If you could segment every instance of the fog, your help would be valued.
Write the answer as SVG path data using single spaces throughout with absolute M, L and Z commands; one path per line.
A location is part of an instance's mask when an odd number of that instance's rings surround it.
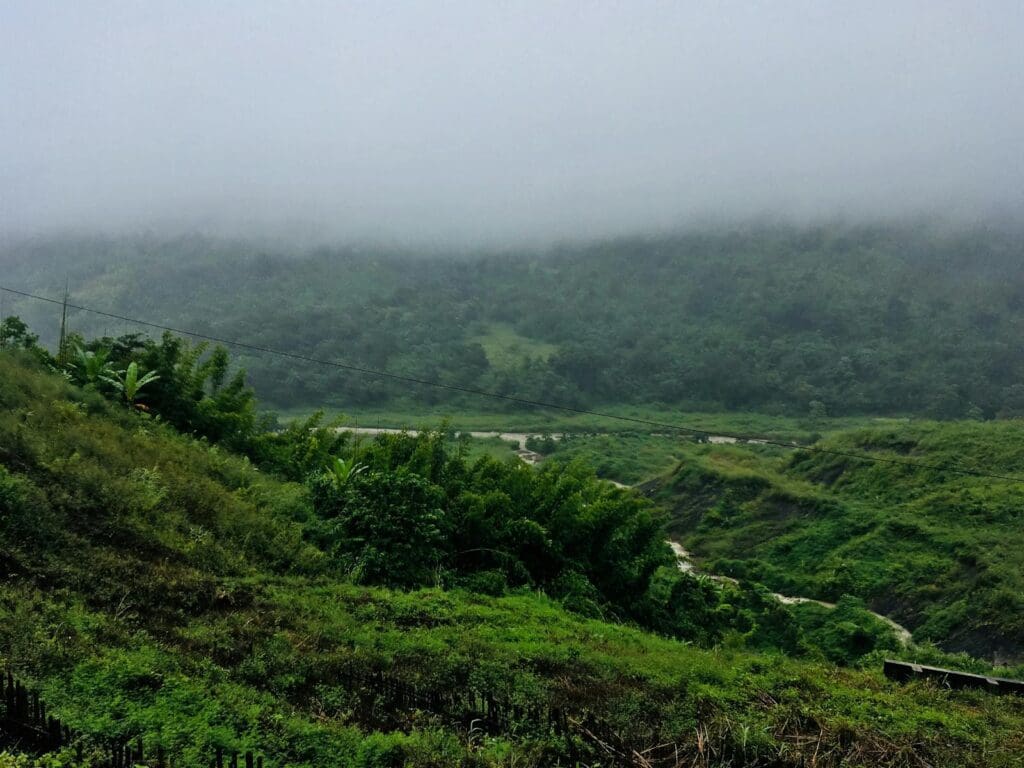
M 21 234 L 70 228 L 97 230 L 178 229 L 237 234 L 302 233 L 335 238 L 505 242 L 672 229 L 688 222 L 753 217 L 1017 216 L 1024 208 L 1024 70 L 1019 45 L 1024 36 L 1024 5 L 1018 2 L 514 2 L 99 2 L 77 3 L 31 0 L 0 5 L 0 231 Z

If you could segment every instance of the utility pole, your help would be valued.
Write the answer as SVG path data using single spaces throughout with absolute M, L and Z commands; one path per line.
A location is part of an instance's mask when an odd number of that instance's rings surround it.
M 67 308 L 69 296 L 69 282 L 66 276 L 66 282 L 62 305 L 62 310 L 57 358 L 60 367 L 65 367 L 67 360 L 66 350 L 67 322 Z

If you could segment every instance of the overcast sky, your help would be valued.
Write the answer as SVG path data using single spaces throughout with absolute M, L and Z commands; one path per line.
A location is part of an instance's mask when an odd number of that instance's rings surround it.
M 1024 210 L 1024 2 L 1003 2 L 697 2 L 379 2 L 131 2 L 7 0 L 0 5 L 0 230 L 17 233 L 68 227 L 108 230 L 161 227 L 256 233 L 292 226 L 342 238 L 502 240 L 508 238 L 584 237 L 678 227 L 695 217 L 715 219 L 764 215 L 870 217 L 915 213 L 1015 215 Z

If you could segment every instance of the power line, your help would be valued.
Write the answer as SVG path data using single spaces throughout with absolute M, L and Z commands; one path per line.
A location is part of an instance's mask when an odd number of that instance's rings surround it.
M 794 443 L 747 434 L 726 432 L 608 413 L 561 404 L 544 402 L 500 393 L 383 371 L 342 362 L 323 359 L 166 325 L 70 303 L 66 301 L 38 295 L 0 285 L 0 291 L 105 317 L 254 352 L 281 357 L 386 379 L 505 401 L 521 405 L 596 417 L 699 436 L 708 435 L 724 437 L 738 441 L 751 442 L 857 460 L 949 472 L 956 474 L 1024 483 L 1024 478 L 992 473 L 956 466 L 877 456 L 816 446 L 801 446 Z

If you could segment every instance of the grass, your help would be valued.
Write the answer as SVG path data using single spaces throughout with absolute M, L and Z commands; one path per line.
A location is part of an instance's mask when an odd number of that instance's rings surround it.
M 468 435 L 461 440 L 463 447 L 465 461 L 472 463 L 482 456 L 490 456 L 499 460 L 511 459 L 517 455 L 518 444 L 498 437 L 472 437 Z M 452 447 L 457 449 L 459 441 L 454 441 Z
M 692 438 L 631 433 L 570 435 L 556 443 L 556 449 L 548 457 L 562 461 L 583 460 L 594 468 L 599 477 L 630 485 L 634 485 L 663 474 L 677 464 L 692 443 Z
M 847 594 L 864 599 L 872 609 L 890 616 L 914 631 L 915 639 L 935 642 L 947 649 L 1017 663 L 1024 661 L 1024 602 L 1024 566 L 1017 554 L 1024 545 L 1021 529 L 1024 489 L 1020 483 L 886 463 L 871 463 L 820 453 L 794 452 L 776 455 L 747 446 L 695 446 L 659 485 L 654 497 L 671 512 L 673 533 L 713 571 L 764 583 L 779 591 L 834 601 Z M 1021 422 L 920 423 L 896 429 L 875 427 L 837 433 L 822 442 L 825 447 L 893 459 L 962 466 L 1010 475 L 1024 474 Z
M 0 585 L 0 660 L 39 685 L 52 713 L 100 739 L 142 734 L 149 745 L 161 744 L 184 765 L 208 764 L 212 746 L 263 751 L 274 765 L 382 768 L 389 766 L 533 766 L 626 763 L 633 750 L 697 765 L 850 766 L 1012 766 L 1024 751 L 1024 701 L 977 692 L 946 691 L 924 684 L 897 686 L 880 676 L 877 657 L 863 670 L 732 647 L 700 648 L 619 624 L 576 616 L 542 594 L 525 591 L 499 597 L 435 588 L 404 592 L 352 585 L 302 535 L 312 512 L 305 487 L 271 478 L 243 459 L 69 385 L 60 379 L 0 354 L 0 557 L 6 577 Z M 760 456 L 693 445 L 710 467 L 716 455 L 728 456 L 733 479 L 755 476 Z M 820 484 L 813 469 L 768 456 L 773 470 L 801 489 Z
M 558 349 L 556 345 L 529 338 L 517 333 L 510 325 L 503 323 L 491 323 L 486 332 L 470 338 L 469 341 L 479 343 L 484 349 L 488 362 L 492 368 L 499 370 L 509 370 L 518 368 L 530 359 L 548 360 Z

